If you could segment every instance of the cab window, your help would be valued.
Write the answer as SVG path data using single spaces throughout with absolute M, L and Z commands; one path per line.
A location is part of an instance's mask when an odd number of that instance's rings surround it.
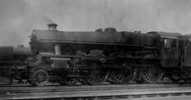
M 166 48 L 170 48 L 171 42 L 169 39 L 164 39 L 164 47 Z
M 175 39 L 166 39 L 168 38 L 164 39 L 164 47 L 167 48 L 172 48 L 177 47 L 177 40 Z

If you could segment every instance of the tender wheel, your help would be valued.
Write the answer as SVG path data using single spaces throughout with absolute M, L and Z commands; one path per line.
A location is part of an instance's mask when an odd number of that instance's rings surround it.
M 174 72 L 169 75 L 170 79 L 174 82 L 179 82 L 181 79 L 181 74 L 180 76 L 179 72 Z
M 41 68 L 34 70 L 31 72 L 30 80 L 32 85 L 37 86 L 43 86 L 47 84 L 49 79 L 49 75 L 47 71 L 45 69 Z
M 180 75 L 182 75 L 182 80 L 183 78 L 184 82 L 189 83 L 191 83 L 191 72 L 190 74 L 191 70 L 190 68 L 186 68 L 185 70 L 184 68 L 182 73 L 185 73 Z

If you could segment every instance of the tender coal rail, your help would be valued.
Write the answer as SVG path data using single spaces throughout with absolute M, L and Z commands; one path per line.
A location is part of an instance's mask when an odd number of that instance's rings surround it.
M 111 99 L 115 100 L 116 99 L 133 98 L 137 98 L 161 96 L 163 97 L 166 96 L 170 96 L 191 95 L 191 87 L 187 86 L 167 85 L 154 85 L 146 84 L 144 85 L 118 85 L 98 86 L 74 86 L 68 87 L 68 86 L 42 87 L 0 87 L 0 99 L 3 100 L 20 100 L 28 99 L 26 100 L 37 99 L 46 99 L 57 99 L 76 100 L 74 99 L 88 100 Z

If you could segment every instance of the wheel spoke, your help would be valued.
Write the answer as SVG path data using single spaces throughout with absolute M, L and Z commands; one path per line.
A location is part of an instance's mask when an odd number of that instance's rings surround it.
M 41 69 L 32 70 L 34 71 L 32 72 L 30 77 L 31 77 L 30 81 L 31 79 L 31 84 L 38 86 L 42 86 L 46 85 L 49 79 L 49 76 L 47 71 L 43 69 L 39 68 Z
M 144 70 L 142 77 L 143 75 L 143 80 L 146 82 L 151 83 L 155 83 L 159 81 L 160 79 L 161 81 L 162 76 L 162 72 L 158 71 L 157 72 L 157 68 L 148 68 L 145 72 Z
M 125 71 L 120 69 L 118 70 L 112 70 L 107 72 L 105 76 L 105 81 L 108 81 L 112 83 L 121 83 L 130 82 L 128 81 L 132 80 L 133 72 L 131 74 L 130 70 L 125 70 Z

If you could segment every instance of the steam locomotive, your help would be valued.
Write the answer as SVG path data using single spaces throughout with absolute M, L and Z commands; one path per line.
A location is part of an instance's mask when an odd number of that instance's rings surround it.
M 33 30 L 31 36 L 30 45 L 31 51 L 26 53 L 22 52 L 19 54 L 15 55 L 16 59 L 13 57 L 13 61 L 19 60 L 22 64 L 13 62 L 8 64 L 0 64 L 3 66 L 9 66 L 11 72 L 11 76 L 16 79 L 26 79 L 30 84 L 40 86 L 45 85 L 49 82 L 56 82 L 62 85 L 73 85 L 116 84 L 141 83 L 152 83 L 165 82 L 166 78 L 174 82 L 189 82 L 191 75 L 191 44 L 189 36 L 182 35 L 178 33 L 174 33 L 158 32 L 154 31 L 146 33 L 142 33 L 138 31 L 133 32 L 125 31 L 120 32 L 113 28 L 97 29 L 96 31 L 88 32 L 72 32 L 60 31 L 56 29 L 57 25 L 58 24 L 52 23 L 48 25 L 48 30 Z M 10 53 L 3 53 L 1 58 L 5 58 L 4 55 L 8 56 Z M 24 67 L 20 68 L 21 64 Z M 2 59 L 1 62 L 5 62 Z M 22 59 L 19 58 L 20 55 Z

